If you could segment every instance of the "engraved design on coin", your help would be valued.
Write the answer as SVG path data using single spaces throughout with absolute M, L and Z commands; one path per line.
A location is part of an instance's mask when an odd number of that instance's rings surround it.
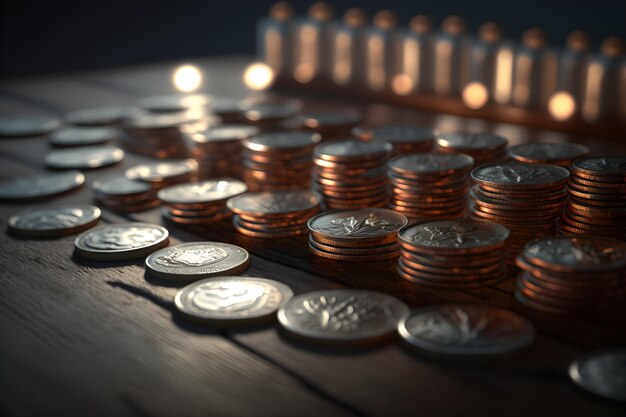
M 318 231 L 332 236 L 346 236 L 361 237 L 376 236 L 381 234 L 381 232 L 391 232 L 399 229 L 403 225 L 391 223 L 385 219 L 381 219 L 374 213 L 369 213 L 366 217 L 360 218 L 352 216 L 345 218 L 332 219 L 328 224 L 316 227 Z
M 488 165 L 477 168 L 472 172 L 472 176 L 479 181 L 489 181 L 502 184 L 537 184 L 558 182 L 564 180 L 569 177 L 569 172 L 564 168 L 552 165 L 527 164 L 517 163 L 508 163 L 510 164 L 492 165 Z
M 576 144 L 562 143 L 532 143 L 520 145 L 510 148 L 511 153 L 529 158 L 549 160 L 566 159 L 583 155 L 588 151 L 585 147 Z
M 159 240 L 163 237 L 163 232 L 159 229 L 149 227 L 133 226 L 135 227 L 109 226 L 94 230 L 85 235 L 83 242 L 89 248 L 100 250 L 120 250 L 133 249 L 145 246 Z
M 295 191 L 293 192 L 250 193 L 235 198 L 229 202 L 229 207 L 239 208 L 243 211 L 265 213 L 282 213 L 303 210 L 311 208 L 319 204 L 321 200 L 320 194 L 308 191 Z
M 508 229 L 501 225 L 464 219 L 457 220 L 436 220 L 419 222 L 403 230 L 400 235 L 403 240 L 407 240 L 420 246 L 446 248 L 465 248 L 487 246 L 502 243 L 507 239 L 510 233 Z
M 591 171 L 621 171 L 626 174 L 626 157 L 591 157 L 577 162 L 575 166 L 579 168 Z
M 184 266 L 193 267 L 200 267 L 215 263 L 225 259 L 229 256 L 228 252 L 221 248 L 215 247 L 205 247 L 193 249 L 177 250 L 163 256 L 157 258 L 155 262 L 160 265 L 168 267 Z
M 37 230 L 43 230 L 69 228 L 79 224 L 83 221 L 84 209 L 73 207 L 59 209 L 45 209 L 33 211 L 20 216 L 16 223 L 12 226 L 24 229 Z
M 473 159 L 469 156 L 457 154 L 415 154 L 411 155 L 403 155 L 390 161 L 390 166 L 408 170 L 415 172 L 434 172 L 444 170 L 467 168 L 471 167 L 473 163 Z
M 342 332 L 349 332 L 358 329 L 361 324 L 374 319 L 379 314 L 388 314 L 384 311 L 379 311 L 382 307 L 378 302 L 364 297 L 358 297 L 352 296 L 345 299 L 340 299 L 336 297 L 331 297 L 319 296 L 321 297 L 309 298 L 302 302 L 302 308 L 296 309 L 293 314 L 303 317 L 302 324 L 307 327 Z
M 247 190 L 245 183 L 237 180 L 228 179 L 230 180 L 216 180 L 176 185 L 165 188 L 159 191 L 158 195 L 160 199 L 166 202 L 191 203 L 220 200 L 229 198 L 242 193 Z
M 433 246 L 438 246 L 443 245 L 447 247 L 451 245 L 456 246 L 460 246 L 469 241 L 473 243 L 480 243 L 482 240 L 473 234 L 477 229 L 476 227 L 466 226 L 460 224 L 449 227 L 427 226 L 423 229 L 431 233 L 430 240 L 433 244 Z M 415 240 L 420 235 L 416 233 L 410 239 Z
M 544 260 L 553 263 L 575 266 L 597 266 L 616 261 L 622 260 L 626 257 L 623 248 L 619 247 L 619 242 L 604 241 L 597 239 L 575 238 L 545 238 L 534 242 L 530 242 L 525 249 L 528 254 Z

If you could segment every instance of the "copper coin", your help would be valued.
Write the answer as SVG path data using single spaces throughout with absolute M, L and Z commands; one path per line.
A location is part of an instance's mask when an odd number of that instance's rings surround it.
M 448 175 L 461 174 L 469 171 L 474 162 L 473 158 L 467 155 L 461 154 L 448 154 L 450 155 L 422 153 L 424 154 L 401 155 L 394 158 L 389 161 L 389 168 L 393 171 L 403 176 L 416 177 L 427 175 L 432 175 L 443 176 Z
M 497 284 L 506 279 L 506 274 L 496 278 L 488 280 L 476 281 L 454 282 L 437 281 L 427 280 L 415 277 L 411 273 L 404 270 L 399 263 L 397 273 L 404 279 L 412 283 L 440 289 L 472 289 L 490 286 Z
M 438 256 L 421 254 L 411 251 L 409 247 L 402 245 L 401 256 L 413 260 L 422 264 L 434 267 L 449 267 L 452 265 L 453 267 L 472 268 L 478 268 L 487 267 L 504 261 L 508 254 L 506 250 L 499 249 L 496 254 L 488 253 L 489 256 L 478 256 L 471 254 L 471 256 L 466 255 Z
M 306 229 L 306 222 L 304 221 L 297 223 L 284 226 L 277 223 L 267 223 L 249 222 L 243 219 L 240 216 L 236 215 L 232 218 L 237 221 L 238 225 L 247 229 L 254 230 L 262 232 L 287 232 L 298 231 Z
M 362 262 L 370 262 L 383 261 L 393 259 L 398 257 L 398 251 L 392 251 L 387 253 L 377 254 L 355 255 L 344 255 L 326 251 L 318 248 L 312 245 L 309 240 L 309 248 L 311 252 L 318 256 L 330 259 L 339 261 Z
M 218 213 L 213 215 L 205 216 L 190 217 L 186 216 L 185 217 L 173 215 L 168 209 L 163 209 L 162 216 L 167 220 L 175 223 L 186 224 L 201 224 L 214 222 L 221 221 L 225 219 L 230 218 L 232 214 L 230 212 L 226 212 Z
M 262 238 L 281 238 L 302 235 L 307 233 L 307 229 L 303 226 L 304 228 L 286 232 L 284 231 L 260 231 L 249 228 L 242 224 L 233 217 L 233 224 L 235 228 L 238 232 L 248 236 Z
M 502 270 L 502 262 L 498 262 L 488 266 L 471 268 L 467 267 L 447 266 L 449 267 L 433 266 L 418 261 L 413 258 L 401 254 L 404 265 L 417 270 L 432 274 L 441 274 L 445 276 L 476 276 Z
M 333 162 L 348 162 L 374 160 L 386 157 L 391 153 L 392 147 L 389 143 L 367 142 L 349 139 L 345 140 L 331 141 L 316 146 L 314 153 L 316 158 Z
M 512 158 L 521 162 L 530 163 L 548 163 L 552 164 L 572 161 L 585 156 L 589 154 L 589 149 L 582 145 L 571 143 L 529 143 L 515 146 L 508 148 L 508 153 Z
M 368 247 L 346 247 L 330 245 L 317 241 L 313 235 L 309 235 L 309 244 L 320 250 L 333 253 L 348 255 L 365 255 L 378 254 L 392 252 L 398 252 L 399 248 L 398 244 L 394 242 L 391 243 Z
M 573 173 L 577 176 L 593 181 L 598 181 L 622 183 L 626 183 L 626 156 L 592 156 L 579 159 L 574 162 L 571 167 Z
M 598 189 L 598 188 L 603 189 L 611 189 L 626 190 L 626 183 L 616 182 L 604 182 L 589 180 L 578 176 L 574 173 L 570 178 L 570 182 L 575 184 L 593 188 Z

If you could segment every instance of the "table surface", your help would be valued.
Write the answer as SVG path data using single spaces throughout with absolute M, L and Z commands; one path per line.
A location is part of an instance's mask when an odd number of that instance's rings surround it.
M 592 349 L 626 346 L 626 319 L 622 313 L 578 317 L 549 315 L 526 310 L 513 299 L 513 277 L 495 286 L 474 290 L 435 290 L 412 285 L 395 274 L 395 261 L 361 264 L 334 262 L 317 257 L 307 251 L 306 237 L 259 239 L 239 235 L 228 221 L 185 229 L 168 225 L 174 244 L 184 241 L 213 240 L 238 244 L 251 252 L 252 264 L 244 275 L 272 278 L 290 286 L 296 294 L 317 289 L 351 287 L 383 291 L 401 298 L 413 308 L 438 303 L 454 302 L 488 304 L 520 312 L 538 327 L 539 337 L 530 351 L 501 362 L 473 364 L 436 361 L 407 351 L 397 341 L 379 347 L 357 350 L 336 350 L 314 347 L 288 339 L 273 322 L 262 327 L 222 330 L 186 323 L 173 314 L 173 297 L 179 288 L 146 278 L 143 260 L 113 263 L 83 261 L 72 256 L 74 236 L 44 240 L 19 239 L 0 232 L 0 415 L 33 416 L 306 416 L 310 415 L 365 416 L 473 416 L 478 415 L 521 416 L 550 414 L 589 417 L 624 415 L 624 407 L 588 396 L 570 383 L 565 372 L 571 360 Z M 0 112 L 2 116 L 50 114 L 62 117 L 66 112 L 80 108 L 133 103 L 141 97 L 172 92 L 171 71 L 179 63 L 165 63 L 120 69 L 0 82 Z M 595 152 L 626 153 L 626 143 L 608 142 L 509 125 L 422 112 L 378 103 L 350 103 L 348 99 L 307 96 L 305 102 L 310 109 L 346 103 L 363 109 L 368 124 L 408 122 L 435 126 L 441 130 L 489 130 L 505 135 L 514 144 L 537 140 L 560 141 L 574 140 L 588 145 Z M 49 148 L 45 137 L 0 140 L 0 178 L 8 178 L 45 172 L 43 160 Z M 205 73 L 205 90 L 218 96 L 239 98 L 247 95 L 239 79 L 248 59 L 242 56 L 195 60 Z M 89 203 L 92 199 L 88 184 L 98 177 L 119 172 L 147 158 L 127 153 L 127 158 L 116 166 L 85 172 L 88 183 L 81 190 L 55 199 L 51 203 Z M 124 216 L 104 209 L 101 224 L 135 221 L 163 224 L 158 209 Z M 0 204 L 0 225 L 5 230 L 9 215 L 30 204 Z

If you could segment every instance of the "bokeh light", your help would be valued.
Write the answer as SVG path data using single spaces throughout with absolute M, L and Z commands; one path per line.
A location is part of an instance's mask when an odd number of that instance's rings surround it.
M 247 87 L 253 90 L 264 90 L 270 87 L 273 83 L 275 78 L 274 71 L 267 65 L 263 63 L 253 63 L 246 68 L 243 75 L 243 81 Z
M 197 91 L 202 84 L 203 80 L 203 75 L 200 69 L 194 65 L 186 64 L 175 69 L 172 76 L 172 81 L 174 86 L 178 91 L 187 93 Z
M 483 107 L 487 102 L 489 97 L 489 93 L 484 85 L 478 82 L 471 82 L 463 89 L 462 96 L 463 101 L 468 108 L 475 109 L 479 109 Z
M 574 113 L 576 108 L 576 104 L 574 99 L 572 95 L 566 92 L 557 92 L 550 99 L 548 107 L 551 114 L 553 118 L 560 121 L 564 121 L 570 118 Z

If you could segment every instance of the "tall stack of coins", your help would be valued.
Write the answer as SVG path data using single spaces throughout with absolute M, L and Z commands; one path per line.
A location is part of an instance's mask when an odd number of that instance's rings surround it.
M 233 223 L 236 229 L 242 234 L 254 237 L 269 238 L 277 238 L 301 235 L 307 232 L 306 222 L 312 216 L 319 212 L 322 198 L 319 193 L 312 191 L 277 191 L 273 192 L 260 192 L 246 193 L 228 200 L 227 205 L 230 210 L 236 214 L 233 218 Z
M 298 189 L 306 189 L 310 188 L 313 163 L 313 149 L 321 140 L 319 133 L 291 131 L 293 132 L 282 132 L 268 133 L 245 139 L 243 143 L 243 163 L 244 167 L 243 178 L 251 191 L 268 191 Z
M 144 182 L 149 184 L 153 189 L 160 189 L 172 185 L 192 181 L 196 176 L 198 168 L 198 163 L 192 159 L 175 161 L 165 161 L 154 163 L 149 163 L 137 165 L 129 168 L 125 171 L 125 176 L 130 179 Z
M 435 133 L 433 129 L 424 127 L 414 126 L 381 126 L 383 127 L 371 128 L 357 127 L 352 130 L 352 135 L 360 140 L 369 141 L 378 141 L 391 143 L 393 147 L 393 155 L 420 153 L 429 152 L 432 148 L 434 143 Z
M 319 144 L 314 151 L 314 187 L 323 195 L 326 207 L 330 209 L 357 209 L 369 207 L 385 207 L 388 203 L 386 165 L 393 146 L 389 143 L 375 142 L 365 142 L 357 140 L 341 140 Z
M 242 174 L 242 140 L 258 135 L 261 131 L 258 127 L 246 125 L 222 125 L 213 127 L 205 131 L 190 133 L 188 136 L 192 144 L 191 155 L 199 162 L 199 173 L 202 178 L 225 177 L 234 177 L 239 178 Z
M 507 272 L 506 264 L 510 231 L 502 225 L 467 219 L 429 220 L 416 222 L 399 231 L 400 255 L 398 272 L 405 279 L 413 283 L 438 288 L 462 289 L 483 287 L 496 284 L 506 278 Z
M 523 270 L 518 277 L 515 295 L 520 302 L 534 309 L 552 313 L 585 313 L 592 311 L 609 309 L 624 301 L 626 296 L 626 243 L 608 238 L 579 236 L 575 237 L 558 236 L 540 239 L 529 242 L 521 255 L 517 257 L 516 263 Z
M 175 223 L 188 224 L 195 224 L 213 222 L 230 217 L 231 213 L 226 206 L 226 201 L 230 198 L 248 191 L 245 183 L 235 179 L 226 178 L 193 183 L 179 184 L 160 189 L 157 197 L 168 206 L 163 209 L 162 214 L 166 219 Z
M 94 181 L 92 185 L 95 201 L 100 205 L 104 206 L 114 211 L 123 212 L 137 212 L 150 209 L 159 205 L 160 203 L 156 196 L 156 191 L 149 183 L 130 179 L 124 176 L 114 176 Z
M 571 143 L 532 143 L 513 146 L 508 149 L 509 156 L 516 161 L 527 163 L 552 164 L 567 168 L 577 159 L 581 158 L 589 154 L 589 149 L 582 145 Z
M 567 187 L 569 201 L 558 224 L 559 231 L 564 234 L 577 235 L 585 234 L 609 237 L 626 240 L 626 156 L 599 156 L 597 157 L 588 157 L 577 160 L 570 167 L 571 177 Z
M 390 208 L 405 215 L 410 218 L 434 218 L 438 217 L 453 218 L 462 215 L 466 207 L 466 194 L 469 184 L 469 173 L 473 165 L 474 161 L 471 157 L 463 154 L 451 154 L 447 155 L 423 153 L 419 154 L 401 155 L 391 159 L 388 165 L 388 172 L 391 188 L 391 197 Z
M 127 137 L 120 142 L 131 152 L 158 158 L 176 158 L 187 157 L 189 152 L 186 145 L 184 138 L 180 129 L 183 124 L 193 122 L 199 119 L 186 113 L 172 113 L 162 114 L 142 113 L 125 121 L 124 127 Z
M 301 130 L 312 131 L 320 133 L 323 141 L 345 138 L 351 136 L 351 132 L 362 120 L 360 113 L 354 110 L 348 110 L 346 111 L 320 112 L 303 114 L 287 121 L 288 123 L 285 127 L 297 128 Z
M 564 186 L 569 177 L 569 170 L 555 165 L 513 163 L 484 165 L 473 170 L 471 176 L 478 183 L 470 191 L 470 208 L 471 218 L 503 224 L 511 230 L 512 264 L 515 255 L 523 250 L 525 244 L 530 240 L 555 233 L 556 220 L 560 217 L 567 200 Z
M 487 163 L 498 163 L 508 161 L 507 146 L 507 139 L 491 133 L 477 133 L 461 132 L 459 133 L 451 133 L 438 135 L 436 139 L 436 151 L 440 153 L 461 153 L 466 154 L 474 158 L 475 163 L 475 167 Z
M 318 256 L 335 260 L 357 262 L 372 262 L 392 259 L 398 256 L 399 246 L 397 241 L 398 231 L 409 223 L 406 217 L 387 209 L 368 208 L 361 210 L 333 211 L 323 213 L 311 218 L 308 222 L 309 236 L 309 249 Z

